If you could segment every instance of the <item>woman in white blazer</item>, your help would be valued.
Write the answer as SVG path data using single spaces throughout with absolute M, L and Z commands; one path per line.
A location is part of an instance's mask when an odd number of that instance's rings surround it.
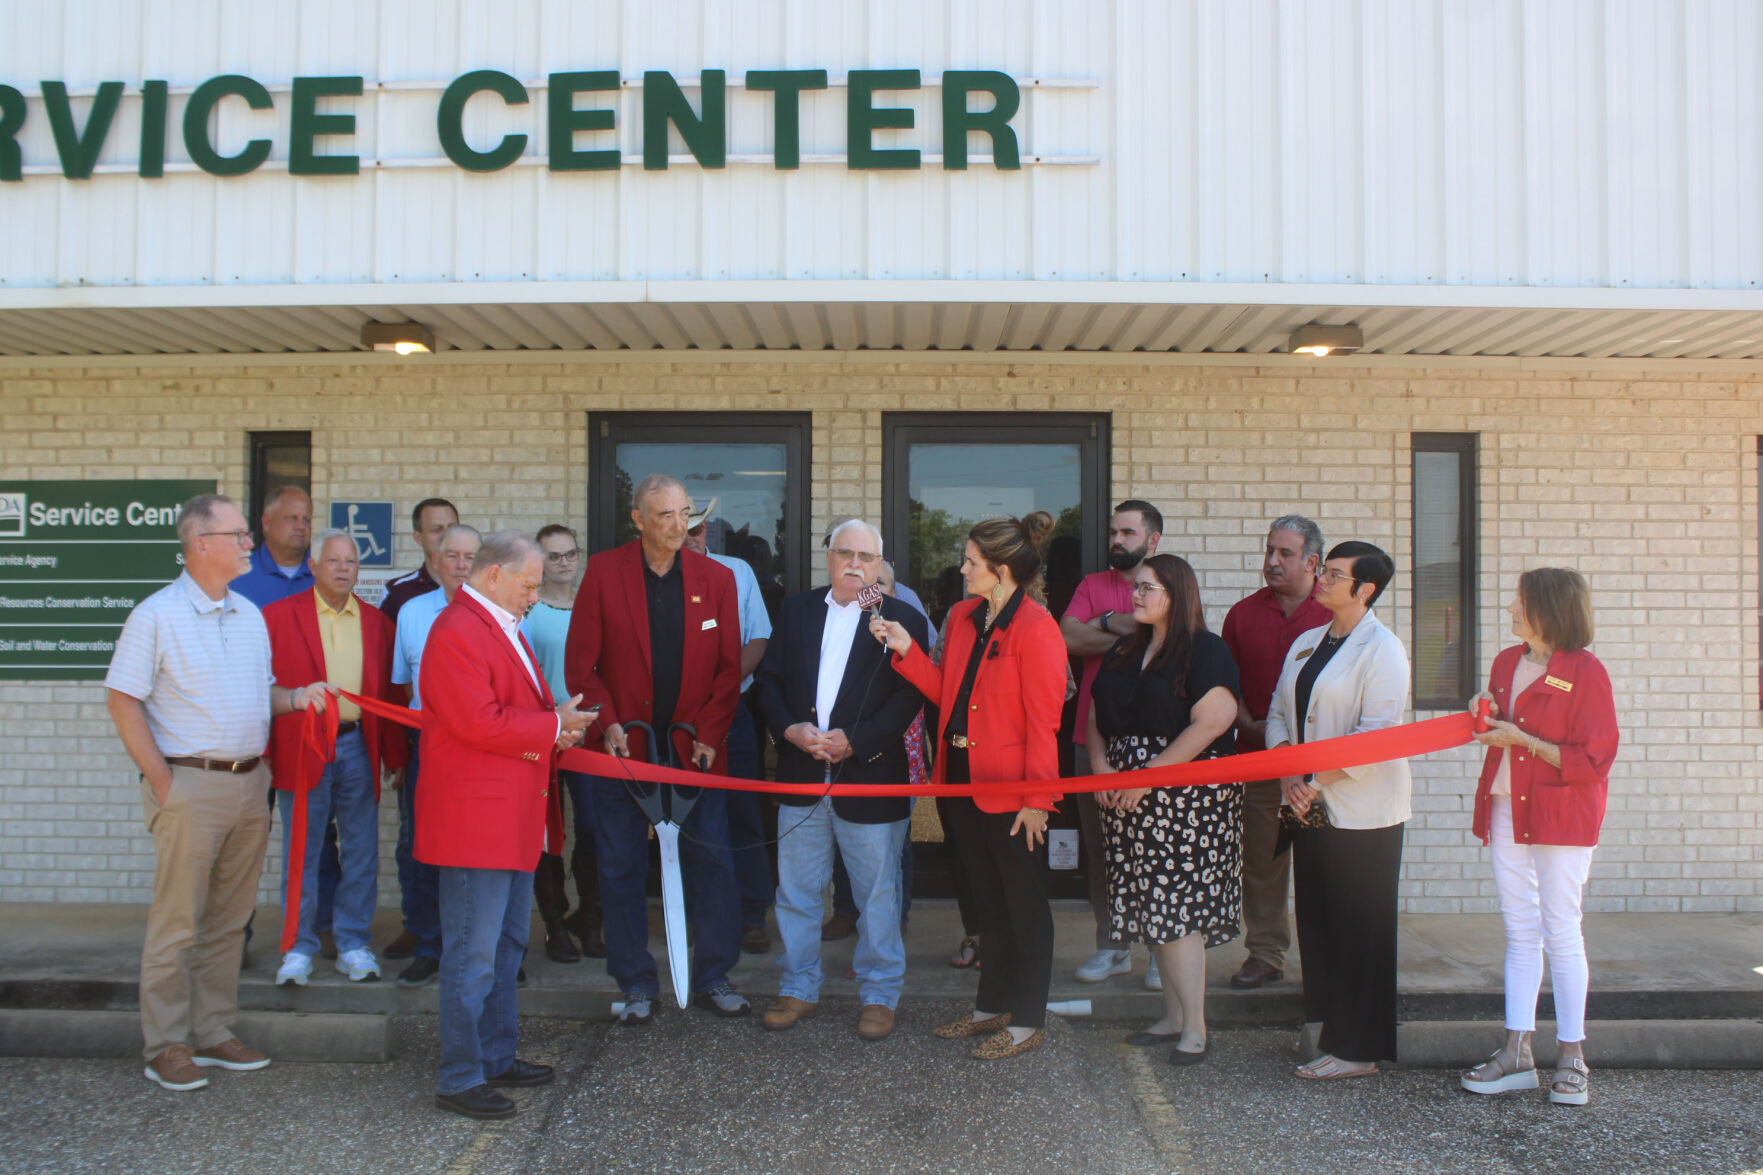
M 1304 986 L 1306 1021 L 1321 1023 L 1320 1056 L 1296 1070 L 1308 1079 L 1352 1078 L 1376 1073 L 1378 1060 L 1395 1060 L 1397 892 L 1405 823 L 1410 814 L 1411 778 L 1406 758 L 1282 779 L 1282 794 L 1297 826 L 1292 831 L 1295 907 Z M 1370 610 L 1394 576 L 1393 562 L 1384 551 L 1368 543 L 1352 541 L 1336 545 L 1326 557 L 1316 598 L 1333 614 L 1332 622 L 1300 635 L 1289 650 L 1267 717 L 1266 744 L 1269 748 L 1392 727 L 1403 722 L 1410 679 L 1409 660 L 1401 642 Z

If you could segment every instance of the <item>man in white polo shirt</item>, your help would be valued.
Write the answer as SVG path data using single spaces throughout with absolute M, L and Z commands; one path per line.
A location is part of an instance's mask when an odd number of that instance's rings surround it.
M 140 996 L 147 1078 L 180 1092 L 207 1085 L 203 1069 L 259 1070 L 270 1058 L 242 1044 L 233 1034 L 243 930 L 253 908 L 267 843 L 269 770 L 262 760 L 272 715 L 325 705 L 325 681 L 290 692 L 274 685 L 268 632 L 257 608 L 227 585 L 249 568 L 252 543 L 243 515 L 229 498 L 206 493 L 184 504 L 177 527 L 185 569 L 178 579 L 139 603 L 125 622 L 106 678 L 108 711 L 141 776 L 141 795 L 156 854 L 155 888 L 143 949 Z

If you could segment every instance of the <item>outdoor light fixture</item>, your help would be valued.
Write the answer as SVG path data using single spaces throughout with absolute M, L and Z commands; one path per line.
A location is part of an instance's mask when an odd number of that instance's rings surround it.
M 362 326 L 361 337 L 362 345 L 376 351 L 391 351 L 401 356 L 407 356 L 414 353 L 432 353 L 436 347 L 435 337 L 431 327 L 415 322 L 394 323 L 368 322 Z
M 1362 349 L 1364 341 L 1361 327 L 1352 324 L 1330 325 L 1318 323 L 1309 323 L 1298 328 L 1290 337 L 1289 350 L 1295 354 L 1307 354 L 1319 358 L 1335 353 L 1352 353 Z

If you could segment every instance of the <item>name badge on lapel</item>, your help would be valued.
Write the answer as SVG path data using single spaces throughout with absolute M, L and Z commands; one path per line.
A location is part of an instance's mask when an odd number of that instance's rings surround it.
M 694 595 L 691 598 L 691 603 L 695 604 L 699 604 L 702 602 L 700 596 Z
M 1573 683 L 1551 675 L 1544 677 L 1545 684 L 1565 692 L 1571 692 L 1573 688 Z
M 1296 661 L 1300 661 L 1312 655 L 1315 650 L 1313 647 L 1299 652 L 1294 659 Z
M 703 621 L 701 625 L 701 631 L 710 630 L 717 627 L 717 619 L 713 617 Z

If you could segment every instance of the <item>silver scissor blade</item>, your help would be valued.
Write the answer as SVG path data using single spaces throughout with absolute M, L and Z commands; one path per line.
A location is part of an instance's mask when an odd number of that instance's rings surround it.
M 679 827 L 672 822 L 665 821 L 654 825 L 659 846 L 665 930 L 669 965 L 677 1004 L 682 1010 L 688 1006 L 690 989 L 688 936 L 679 850 Z

